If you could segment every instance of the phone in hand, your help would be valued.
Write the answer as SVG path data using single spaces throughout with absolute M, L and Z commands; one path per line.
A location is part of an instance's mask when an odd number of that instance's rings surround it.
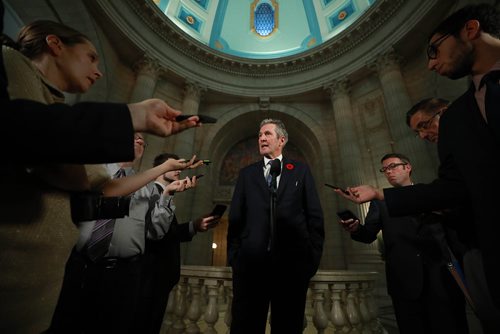
M 213 117 L 204 115 L 178 115 L 180 116 L 176 116 L 175 120 L 178 122 L 185 120 L 193 116 L 198 116 L 201 123 L 216 123 L 217 121 L 217 119 Z
M 352 211 L 348 210 L 342 210 L 344 211 L 339 211 L 338 210 L 337 215 L 341 220 L 346 221 L 350 219 L 361 221 L 359 219 Z
M 216 204 L 216 205 L 212 211 L 209 215 L 210 216 L 215 216 L 222 217 L 224 213 L 227 208 L 227 205 L 221 204 Z
M 198 180 L 205 175 L 203 174 L 198 174 L 200 175 L 196 175 L 196 180 Z M 192 179 L 194 176 L 191 178 Z
M 324 185 L 328 187 L 332 188 L 336 190 L 338 189 L 342 191 L 344 194 L 349 195 L 350 195 L 350 192 L 345 189 L 342 188 L 337 186 L 326 183 Z

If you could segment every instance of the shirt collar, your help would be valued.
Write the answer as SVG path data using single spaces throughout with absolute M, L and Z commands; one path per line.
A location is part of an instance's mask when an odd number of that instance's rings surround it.
M 265 156 L 264 157 L 264 166 L 267 166 L 269 162 L 269 161 L 274 160 L 274 159 L 270 159 Z M 279 156 L 275 158 L 275 159 L 279 159 L 281 164 L 283 157 L 281 153 Z
M 472 80 L 477 91 L 479 88 L 479 86 L 483 77 L 488 73 L 495 70 L 500 70 L 500 60 L 498 60 L 492 67 L 490 70 L 485 73 L 481 74 L 474 75 L 472 76 Z

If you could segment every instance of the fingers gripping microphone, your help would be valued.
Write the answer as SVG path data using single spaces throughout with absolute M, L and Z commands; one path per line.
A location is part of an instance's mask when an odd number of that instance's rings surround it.
M 275 159 L 271 162 L 270 171 L 271 176 L 275 178 L 276 177 L 280 175 L 281 171 L 281 163 L 279 159 Z

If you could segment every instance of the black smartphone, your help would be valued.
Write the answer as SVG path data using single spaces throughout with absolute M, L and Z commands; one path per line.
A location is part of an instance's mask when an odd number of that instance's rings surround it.
M 344 194 L 349 195 L 350 195 L 349 191 L 348 191 L 345 189 L 341 188 L 337 186 L 326 183 L 324 185 L 331 188 L 336 189 L 340 189 Z
M 216 204 L 216 205 L 210 214 L 210 216 L 215 216 L 222 217 L 227 207 L 227 205 L 221 204 Z
M 337 215 L 341 220 L 346 221 L 350 219 L 357 220 L 359 221 L 359 219 L 352 211 L 348 210 L 345 210 L 337 212 Z
M 179 122 L 187 119 L 193 116 L 198 116 L 201 123 L 216 123 L 217 121 L 217 119 L 213 117 L 204 115 L 178 115 L 180 116 L 176 116 L 176 121 Z
M 205 175 L 203 174 L 198 174 L 200 175 L 196 175 L 196 180 L 198 180 Z
M 199 159 L 194 162 L 195 163 L 196 163 L 200 161 L 202 161 L 204 165 L 208 165 L 213 162 L 210 161 L 212 160 L 206 159 Z

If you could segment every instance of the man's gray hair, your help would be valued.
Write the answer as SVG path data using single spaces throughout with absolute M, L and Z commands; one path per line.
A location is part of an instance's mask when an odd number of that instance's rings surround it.
M 260 124 L 260 128 L 267 124 L 274 124 L 276 127 L 276 132 L 278 136 L 278 138 L 280 137 L 284 137 L 285 139 L 285 145 L 288 141 L 288 134 L 284 124 L 281 120 L 268 118 L 269 119 L 264 119 Z

